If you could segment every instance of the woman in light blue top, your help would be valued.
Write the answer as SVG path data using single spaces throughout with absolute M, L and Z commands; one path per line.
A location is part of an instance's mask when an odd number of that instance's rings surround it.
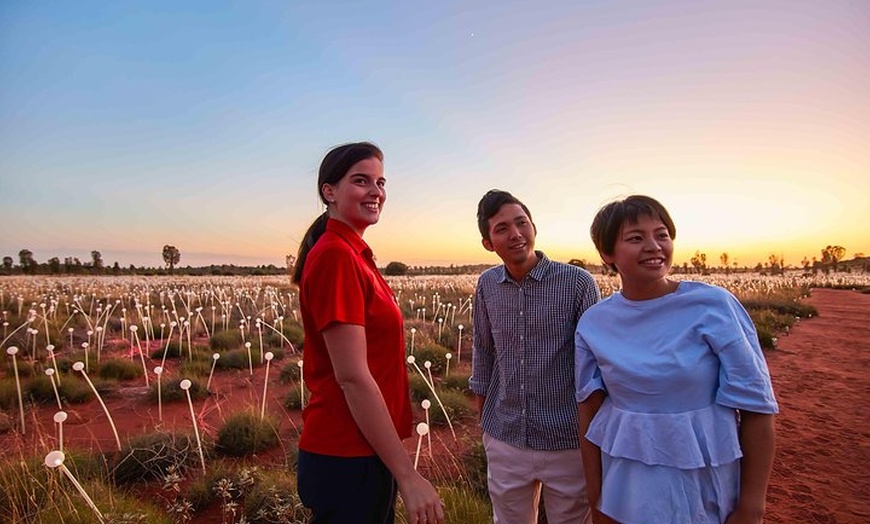
M 778 411 L 768 371 L 752 321 L 737 299 L 725 289 L 697 282 L 670 280 L 675 226 L 664 206 L 650 197 L 636 195 L 607 205 L 597 213 L 590 232 L 602 260 L 620 275 L 623 289 L 588 309 L 578 323 L 576 334 L 575 370 L 583 455 L 589 500 L 595 523 L 761 523 L 774 451 L 773 415 Z

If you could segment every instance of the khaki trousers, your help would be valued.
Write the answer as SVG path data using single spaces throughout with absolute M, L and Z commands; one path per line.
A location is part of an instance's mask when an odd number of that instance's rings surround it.
M 543 495 L 548 524 L 588 524 L 592 522 L 585 490 L 586 483 L 579 449 L 551 451 L 518 448 L 498 440 L 484 433 L 483 440 L 488 462 L 488 486 L 496 524 L 533 524 L 537 522 L 540 497 Z

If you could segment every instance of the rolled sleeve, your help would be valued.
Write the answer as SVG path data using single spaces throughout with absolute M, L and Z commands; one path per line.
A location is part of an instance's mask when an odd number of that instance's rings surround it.
M 596 358 L 586 343 L 581 334 L 579 324 L 575 334 L 575 350 L 574 354 L 575 368 L 575 398 L 578 403 L 584 402 L 595 390 L 606 390 Z
M 728 297 L 729 306 L 722 327 L 715 336 L 709 337 L 708 342 L 720 360 L 719 377 L 719 385 L 716 395 L 716 403 L 732 408 L 767 414 L 778 413 L 778 405 L 775 399 L 771 380 L 765 357 L 758 341 L 757 332 L 751 319 L 737 299 Z

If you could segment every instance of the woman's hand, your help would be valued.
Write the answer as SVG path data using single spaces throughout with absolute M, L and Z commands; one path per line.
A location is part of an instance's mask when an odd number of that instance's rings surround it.
M 397 480 L 399 492 L 402 498 L 408 518 L 409 524 L 444 524 L 443 504 L 437 492 L 431 484 L 414 470 L 408 479 Z

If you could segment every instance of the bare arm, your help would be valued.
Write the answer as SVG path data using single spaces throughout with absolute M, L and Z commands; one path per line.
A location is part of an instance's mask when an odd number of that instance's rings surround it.
M 382 395 L 368 367 L 366 356 L 366 340 L 364 326 L 348 324 L 332 324 L 322 332 L 338 383 L 342 389 L 354 420 L 368 442 L 396 479 L 411 524 L 417 523 L 424 514 L 429 522 L 443 523 L 444 515 L 440 499 L 432 485 L 415 470 L 406 450 L 396 432 Z
M 589 425 L 604 401 L 605 395 L 604 391 L 598 390 L 589 395 L 586 400 L 578 404 L 578 414 L 580 437 L 580 447 L 586 481 L 587 495 L 594 523 L 610 523 L 615 522 L 597 509 L 601 493 L 602 475 L 601 453 L 600 448 L 585 438 Z
M 739 436 L 743 456 L 741 463 L 740 491 L 737 506 L 732 514 L 726 519 L 726 524 L 758 523 L 762 522 L 766 504 L 766 493 L 774 456 L 775 444 L 774 416 L 769 414 L 762 414 L 741 410 Z
M 474 398 L 475 405 L 478 413 L 478 420 L 481 419 L 486 397 L 481 395 L 475 395 Z

